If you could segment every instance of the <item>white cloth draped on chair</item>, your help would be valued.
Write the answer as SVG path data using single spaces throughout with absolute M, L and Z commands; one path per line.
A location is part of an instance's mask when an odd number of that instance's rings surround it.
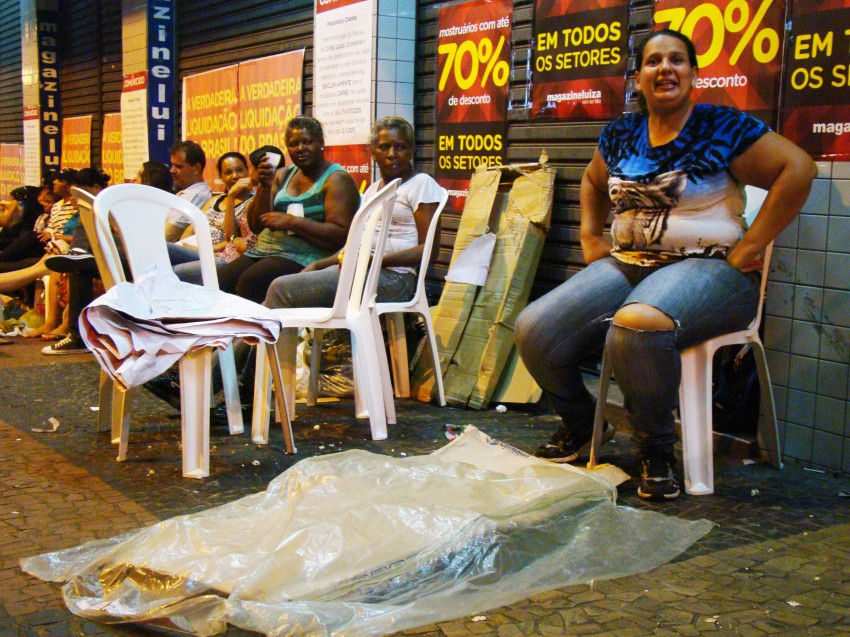
M 274 343 L 279 335 L 280 323 L 266 307 L 221 291 L 181 282 L 170 270 L 158 269 L 134 283 L 119 283 L 83 310 L 80 322 L 82 338 L 111 377 L 127 388 L 140 385 L 168 369 L 186 353 L 204 347 L 228 348 L 234 338 L 244 338 L 253 343 Z

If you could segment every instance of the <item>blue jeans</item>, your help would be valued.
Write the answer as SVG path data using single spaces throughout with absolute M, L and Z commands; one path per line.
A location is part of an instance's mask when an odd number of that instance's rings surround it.
M 724 333 L 745 329 L 755 316 L 759 299 L 759 278 L 757 274 L 742 274 L 722 259 L 691 258 L 661 266 L 646 267 L 623 264 L 610 256 L 592 263 L 560 286 L 526 307 L 518 317 L 515 328 L 518 351 L 531 374 L 550 398 L 563 423 L 587 437 L 592 429 L 592 407 L 595 400 L 583 383 L 579 367 L 582 360 L 606 346 L 611 357 L 615 375 L 625 398 L 625 407 L 639 447 L 644 450 L 651 447 L 672 445 L 676 441 L 673 412 L 676 406 L 681 372 L 679 351 Z M 611 326 L 611 319 L 620 308 L 631 303 L 647 304 L 666 314 L 675 324 L 675 330 L 654 332 Z
M 167 247 L 169 258 L 174 272 L 181 281 L 199 285 L 203 284 L 198 250 L 173 243 L 167 243 Z M 215 263 L 217 267 L 221 266 L 227 263 L 223 258 L 216 258 Z
M 269 288 L 263 305 L 272 308 L 318 307 L 332 307 L 339 280 L 339 267 L 333 266 L 320 270 L 289 275 L 275 279 Z M 410 300 L 415 292 L 417 277 L 412 273 L 401 273 L 382 267 L 378 283 L 377 302 L 400 302 Z

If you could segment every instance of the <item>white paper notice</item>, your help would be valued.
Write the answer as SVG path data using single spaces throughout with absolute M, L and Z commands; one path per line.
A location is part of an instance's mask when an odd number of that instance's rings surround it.
M 375 5 L 374 0 L 362 0 L 333 9 L 333 3 L 317 3 L 314 19 L 314 80 L 313 84 L 314 114 L 324 127 L 326 146 L 368 143 L 372 119 L 373 53 L 373 16 Z
M 147 109 L 147 79 L 145 71 L 125 77 L 121 97 L 122 136 L 124 167 L 125 178 L 135 177 L 141 168 L 143 163 L 149 160 Z
M 446 281 L 471 284 L 479 286 L 483 286 L 487 278 L 490 263 L 496 243 L 496 233 L 487 233 L 472 241 L 454 261 L 445 277 Z

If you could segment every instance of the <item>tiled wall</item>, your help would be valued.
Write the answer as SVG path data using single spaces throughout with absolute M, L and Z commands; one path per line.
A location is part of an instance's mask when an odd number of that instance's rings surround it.
M 376 101 L 376 120 L 388 116 L 399 116 L 413 123 L 415 42 L 416 36 L 416 0 L 379 0 L 377 20 Z
M 850 379 L 847 374 L 850 358 L 850 162 L 818 162 L 819 173 L 808 199 L 797 219 L 777 238 L 767 291 L 766 305 L 765 342 L 775 397 L 784 457 L 797 459 L 823 468 L 850 472 Z

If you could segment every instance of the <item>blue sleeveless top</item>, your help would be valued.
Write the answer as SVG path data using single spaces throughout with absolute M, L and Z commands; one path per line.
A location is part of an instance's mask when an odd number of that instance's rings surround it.
M 259 258 L 270 256 L 279 256 L 293 261 L 305 267 L 317 260 L 330 256 L 335 251 L 317 247 L 297 234 L 289 234 L 285 231 L 266 229 L 259 233 L 255 246 L 245 253 L 248 257 Z M 297 169 L 295 165 L 288 167 L 281 187 L 274 198 L 274 210 L 285 213 L 290 203 L 302 203 L 304 211 L 304 217 L 319 222 L 324 222 L 324 196 L 322 190 L 324 183 L 331 173 L 345 170 L 342 166 L 333 162 L 310 189 L 300 195 L 292 196 L 287 191 L 288 185 Z

